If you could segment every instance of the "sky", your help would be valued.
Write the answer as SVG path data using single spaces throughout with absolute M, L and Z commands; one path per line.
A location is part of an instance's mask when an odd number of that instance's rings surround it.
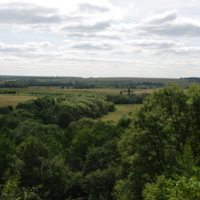
M 0 0 L 0 75 L 51 76 L 106 77 L 146 77 L 169 78 L 192 77 L 200 77 L 200 0 L 99 0 L 50 0 L 46 1 L 42 0 L 22 0 L 18 1 Z

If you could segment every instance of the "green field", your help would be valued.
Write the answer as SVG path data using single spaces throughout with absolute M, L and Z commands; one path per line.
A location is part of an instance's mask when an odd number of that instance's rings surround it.
M 24 102 L 30 99 L 36 99 L 37 97 L 24 96 L 20 96 L 14 95 L 16 96 L 12 95 L 0 95 L 0 106 L 4 106 L 9 105 L 15 106 L 20 102 Z
M 14 95 L 12 94 L 0 94 L 0 106 L 10 105 L 15 106 L 20 102 L 24 102 L 30 99 L 35 99 L 39 97 L 51 96 L 56 99 L 60 96 L 65 96 L 66 98 L 70 98 L 74 95 L 79 94 L 87 94 L 104 95 L 102 96 L 109 95 L 119 95 L 122 91 L 122 95 L 127 96 L 128 88 L 114 88 L 112 84 L 123 85 L 123 84 L 136 83 L 150 82 L 155 83 L 167 83 L 167 84 L 176 82 L 182 86 L 186 86 L 190 84 L 188 80 L 184 79 L 173 79 L 151 78 L 136 78 L 132 77 L 122 78 L 118 77 L 114 78 L 78 78 L 56 77 L 1 77 L 1 84 L 9 82 L 13 82 L 15 81 L 19 83 L 27 83 L 25 82 L 35 81 L 39 83 L 51 83 L 56 82 L 63 83 L 67 83 L 71 81 L 73 84 L 77 83 L 82 84 L 89 83 L 87 84 L 101 85 L 105 85 L 105 88 L 78 89 L 74 89 L 73 85 L 68 87 L 66 86 L 61 89 L 61 86 L 32 86 L 21 88 L 16 88 L 12 87 L 7 89 L 16 91 L 18 93 Z M 134 110 L 138 105 L 124 104 L 122 105 L 116 105 L 116 111 L 109 114 L 101 118 L 103 121 L 113 119 L 111 120 L 117 121 L 121 117 L 123 113 L 127 113 Z M 131 89 L 131 94 L 135 94 L 140 95 L 144 93 L 152 93 L 153 89 Z
M 5 95 L 0 95 L 0 106 L 4 106 L 9 105 L 15 106 L 20 102 L 24 102 L 30 99 L 35 99 L 42 96 L 49 95 L 55 97 L 55 98 L 61 95 L 65 95 L 68 97 L 81 93 L 82 94 L 91 94 L 104 95 L 108 94 L 117 95 L 120 93 L 120 89 L 61 89 L 57 87 L 47 87 L 49 88 L 43 87 L 31 87 L 27 88 L 21 89 L 14 88 L 12 89 L 18 92 L 18 94 L 14 95 L 7 94 Z M 131 111 L 134 111 L 135 109 L 138 105 L 128 104 L 123 104 L 121 105 L 116 105 L 116 110 L 115 112 L 111 112 L 107 115 L 103 116 L 101 119 L 104 121 L 110 120 L 114 120 L 116 123 L 122 115 Z M 154 90 L 148 89 L 135 89 L 133 90 L 132 90 L 135 94 L 150 93 Z M 127 95 L 127 93 L 123 91 L 123 95 Z
M 74 88 L 66 89 L 60 89 L 60 87 L 57 87 L 54 86 L 50 87 L 37 87 L 19 88 L 13 88 L 12 90 L 18 91 L 21 96 L 40 95 L 49 95 L 54 96 L 65 95 L 69 96 L 80 93 L 83 94 L 90 94 L 105 95 L 109 94 L 116 95 L 120 94 L 120 91 L 122 91 L 124 95 L 127 95 L 127 89 L 106 88 L 84 89 L 72 89 Z M 136 93 L 134 94 L 150 93 L 154 90 L 152 89 L 131 89 L 131 93 L 132 92 Z
M 116 106 L 116 110 L 115 112 L 111 112 L 107 114 L 109 115 L 105 115 L 100 119 L 103 121 L 112 120 L 116 122 L 117 122 L 124 113 L 129 113 L 130 111 L 134 111 L 136 108 L 140 106 L 140 105 L 127 104 L 123 104 L 121 105 L 116 105 L 115 108 Z
M 107 94 L 114 95 L 119 95 L 121 90 L 119 89 L 112 89 L 108 88 L 98 89 L 60 89 L 60 87 L 30 87 L 26 88 L 12 88 L 12 90 L 17 91 L 17 95 L 9 94 L 1 94 L 0 97 L 0 106 L 10 105 L 14 106 L 18 104 L 20 102 L 24 102 L 30 99 L 35 99 L 39 97 L 46 96 L 52 96 L 56 99 L 59 96 L 65 95 L 68 99 L 69 98 L 76 94 L 88 94 L 105 95 L 109 95 Z M 131 93 L 138 94 L 146 93 L 150 93 L 154 90 L 152 89 L 131 89 Z M 123 95 L 127 95 L 127 90 L 125 89 L 121 91 L 123 91 Z

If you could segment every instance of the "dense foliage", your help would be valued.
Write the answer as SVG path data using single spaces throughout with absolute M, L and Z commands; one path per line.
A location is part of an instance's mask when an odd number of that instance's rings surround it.
M 130 94 L 126 96 L 121 94 L 122 95 L 106 95 L 106 100 L 109 101 L 113 102 L 115 104 L 142 104 L 143 100 L 149 95 L 145 93 L 141 95 L 131 94 Z
M 163 86 L 166 81 L 165 79 L 160 79 L 138 78 L 97 78 L 67 77 L 48 77 L 18 76 L 1 76 L 0 74 L 0 88 L 26 88 L 30 86 L 44 86 L 48 87 L 52 86 L 61 87 L 62 89 L 67 88 L 82 89 L 103 88 L 119 88 L 123 89 L 129 87 L 133 89 L 150 89 L 159 88 Z M 174 82 L 174 80 L 172 79 L 166 82 Z
M 120 177 L 115 186 L 117 199 L 142 199 L 142 191 L 146 184 L 147 189 L 145 189 L 144 196 L 147 199 L 172 199 L 172 191 L 170 191 L 170 196 L 160 191 L 162 198 L 155 195 L 154 190 L 157 187 L 163 187 L 163 190 L 169 189 L 168 186 L 168 182 L 171 178 L 174 184 L 178 181 L 182 181 L 186 177 L 187 181 L 192 177 L 199 182 L 199 177 L 198 173 L 195 173 L 195 168 L 199 166 L 199 155 L 200 147 L 199 143 L 200 129 L 199 130 L 200 122 L 199 114 L 200 108 L 200 87 L 193 84 L 186 93 L 179 87 L 175 85 L 172 86 L 166 86 L 160 90 L 156 90 L 151 96 L 144 101 L 143 105 L 137 113 L 135 113 L 131 126 L 122 137 L 119 143 L 119 151 L 121 156 Z M 161 180 L 156 178 L 162 176 L 166 177 L 165 181 L 167 186 L 159 185 Z M 198 190 L 194 190 L 195 195 L 198 196 L 197 194 Z M 183 197 L 173 199 L 188 199 Z M 176 174 L 180 177 L 178 178 L 173 176 Z M 181 190 L 185 188 L 177 188 Z M 169 187 L 173 188 L 173 185 Z M 157 183 L 152 184 L 157 181 Z M 152 197 L 150 198 L 150 193 Z
M 6 106 L 0 107 L 0 169 L 1 199 L 65 199 L 88 198 L 90 195 L 93 200 L 93 195 L 97 196 L 102 194 L 94 194 L 95 186 L 92 191 L 90 186 L 95 179 L 95 176 L 105 176 L 110 175 L 115 177 L 110 164 L 111 162 L 115 163 L 118 155 L 116 152 L 117 144 L 117 140 L 123 132 L 124 128 L 118 128 L 110 122 L 93 121 L 93 119 L 99 117 L 115 110 L 115 105 L 111 102 L 105 101 L 104 97 L 93 95 L 77 95 L 70 99 L 59 99 L 57 103 L 52 97 L 45 97 L 34 100 L 29 100 L 24 103 L 19 103 L 14 110 L 12 106 Z M 104 195 L 109 196 L 115 183 L 115 179 L 109 181 L 111 185 L 110 188 L 106 190 Z M 100 169 L 98 164 L 90 165 L 93 159 L 98 160 L 101 164 Z M 103 192 L 106 186 L 102 185 L 102 190 L 98 192 Z
M 16 91 L 3 89 L 0 89 L 0 94 L 16 94 Z
M 143 101 L 143 105 L 134 113 L 124 114 L 117 123 L 110 121 L 105 122 L 94 120 L 96 118 L 115 110 L 114 103 L 106 101 L 104 97 L 93 95 L 77 95 L 70 99 L 60 98 L 56 101 L 50 97 L 39 98 L 18 104 L 14 110 L 11 106 L 0 107 L 0 199 L 30 199 L 61 200 L 65 199 L 114 200 L 122 200 L 137 199 L 151 200 L 200 199 L 200 176 L 199 172 L 200 162 L 200 87 L 193 84 L 186 92 L 177 85 L 170 85 L 155 91 Z

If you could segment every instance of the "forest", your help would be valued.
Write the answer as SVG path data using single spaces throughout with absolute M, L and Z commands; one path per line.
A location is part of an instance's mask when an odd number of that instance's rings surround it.
M 186 90 L 177 84 L 169 84 L 156 89 L 150 94 L 137 95 L 128 93 L 128 96 L 116 95 L 76 94 L 69 98 L 61 97 L 56 99 L 51 96 L 45 96 L 19 103 L 15 107 L 10 105 L 0 107 L 0 200 L 109 200 L 200 200 L 200 86 L 193 84 Z M 117 123 L 111 120 L 103 121 L 98 118 L 116 110 L 115 104 L 125 103 L 142 104 L 135 111 L 123 114 Z M 5 89 L 0 91 L 9 91 Z
M 199 84 L 199 78 L 182 78 L 178 79 L 156 78 L 145 78 L 123 77 L 113 77 L 101 78 L 103 77 L 95 78 L 92 77 L 88 78 L 76 77 L 72 77 L 42 76 L 4 76 L 0 75 L 0 88 L 8 88 L 6 89 L 15 88 L 24 88 L 41 86 L 46 87 L 62 87 L 64 90 L 64 87 L 69 88 L 79 89 L 106 88 L 117 88 L 122 89 L 126 88 L 137 89 L 153 89 L 162 87 L 164 84 L 168 84 L 177 83 L 186 89 L 192 82 L 196 82 L 196 84 Z

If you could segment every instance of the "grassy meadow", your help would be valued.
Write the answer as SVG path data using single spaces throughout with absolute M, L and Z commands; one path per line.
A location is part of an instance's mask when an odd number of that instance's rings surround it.
M 15 106 L 20 102 L 24 102 L 30 99 L 36 99 L 37 97 L 24 96 L 12 95 L 0 95 L 0 106 L 4 106 L 9 105 Z
M 0 97 L 0 106 L 4 106 L 9 105 L 15 106 L 20 102 L 24 102 L 30 99 L 35 99 L 47 95 L 52 96 L 56 99 L 59 95 L 60 96 L 64 95 L 69 98 L 74 95 L 77 94 L 86 94 L 107 95 L 107 94 L 114 95 L 119 95 L 121 90 L 122 91 L 123 95 L 127 95 L 127 89 L 112 89 L 108 88 L 100 89 L 71 89 L 73 88 L 65 89 L 67 88 L 62 89 L 59 87 L 30 87 L 26 88 L 13 88 L 11 89 L 17 91 L 17 94 L 13 95 L 14 94 L 1 94 Z M 116 110 L 115 112 L 111 112 L 107 115 L 106 115 L 101 118 L 103 121 L 110 120 L 117 122 L 122 115 L 122 114 L 127 113 L 134 110 L 138 105 L 127 104 L 123 104 L 121 105 L 116 105 Z M 154 90 L 150 89 L 131 89 L 131 93 L 139 94 L 146 93 L 150 93 Z
M 148 82 L 159 83 L 167 83 L 167 84 L 176 82 L 182 86 L 187 86 L 192 83 L 185 79 L 172 79 L 150 78 L 128 78 L 130 77 L 124 78 L 77 78 L 55 77 L 25 77 L 19 78 L 15 77 L 11 78 L 7 77 L 1 77 L 1 83 L 8 82 L 14 82 L 12 81 L 21 82 L 26 82 L 31 80 L 35 80 L 40 82 L 53 83 L 53 82 L 66 83 L 70 81 L 74 83 L 76 82 L 82 84 L 86 83 L 90 84 L 99 85 L 97 84 L 108 86 L 103 88 L 79 89 L 74 89 L 73 86 L 67 87 L 66 85 L 62 90 L 60 86 L 31 86 L 23 88 L 9 88 L 9 90 L 13 90 L 17 92 L 15 95 L 11 94 L 0 94 L 0 106 L 10 105 L 15 106 L 20 102 L 24 102 L 30 99 L 35 99 L 41 97 L 47 96 L 51 96 L 55 98 L 55 100 L 60 96 L 64 96 L 68 98 L 72 97 L 73 95 L 80 94 L 85 94 L 108 95 L 119 95 L 121 91 L 123 95 L 127 96 L 128 92 L 127 86 L 125 89 L 119 88 L 115 88 L 109 85 L 112 84 L 116 84 L 121 85 L 119 84 L 138 83 Z M 135 109 L 137 105 L 126 104 L 128 105 L 116 105 L 116 111 L 107 115 L 101 118 L 103 120 L 111 120 L 118 121 L 122 114 L 131 111 Z M 152 93 L 153 89 L 131 89 L 130 93 L 140 95 L 143 93 Z
M 134 111 L 137 107 L 141 106 L 137 104 L 122 104 L 120 105 L 115 105 L 116 109 L 116 111 L 115 112 L 111 112 L 107 114 L 109 115 L 105 115 L 100 119 L 103 121 L 112 120 L 116 122 L 117 122 L 124 113 L 129 113 L 127 112 Z
M 24 102 L 30 99 L 35 99 L 44 96 L 52 96 L 56 99 L 59 96 L 65 95 L 65 96 L 70 98 L 72 96 L 78 94 L 88 94 L 105 95 L 109 95 L 107 94 L 114 95 L 119 95 L 121 90 L 122 91 L 122 95 L 127 95 L 127 89 L 122 89 L 124 90 L 118 89 L 112 89 L 108 88 L 98 89 L 64 89 L 60 89 L 60 87 L 30 87 L 26 88 L 13 88 L 9 90 L 13 90 L 18 92 L 14 95 L 12 94 L 1 94 L 0 97 L 0 106 L 10 105 L 15 106 L 20 102 Z M 135 94 L 150 93 L 154 90 L 150 89 L 131 89 L 131 94 L 133 93 Z
M 122 91 L 122 95 L 127 95 L 127 89 L 113 89 L 109 88 L 97 89 L 71 89 L 73 88 L 67 89 L 60 89 L 60 87 L 29 87 L 27 88 L 12 88 L 12 90 L 17 91 L 17 95 L 9 94 L 1 94 L 0 97 L 0 106 L 10 105 L 14 106 L 16 105 L 20 102 L 24 102 L 30 99 L 35 99 L 39 97 L 46 96 L 52 96 L 56 99 L 59 95 L 60 96 L 64 95 L 69 98 L 74 95 L 77 94 L 88 94 L 105 95 L 109 95 L 107 94 L 114 95 L 119 95 L 121 90 Z M 150 93 L 154 90 L 152 89 L 131 89 L 131 93 L 138 94 L 146 93 Z

